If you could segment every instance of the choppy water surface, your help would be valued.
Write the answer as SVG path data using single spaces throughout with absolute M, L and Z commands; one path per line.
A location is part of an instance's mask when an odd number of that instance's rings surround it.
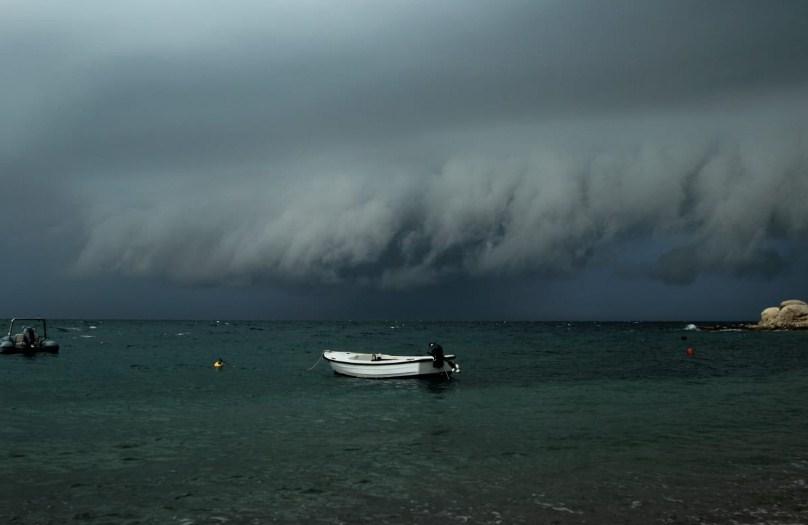
M 808 519 L 808 333 L 688 332 L 682 324 L 512 323 L 111 322 L 53 321 L 49 331 L 63 346 L 59 356 L 0 356 L 3 399 L 0 411 L 0 523 L 177 523 L 182 525 L 224 523 L 799 523 Z M 464 371 L 452 381 L 353 379 L 334 375 L 324 361 L 308 372 L 324 348 L 422 354 L 433 339 L 458 356 Z M 218 356 L 228 363 L 222 371 L 210 367 Z

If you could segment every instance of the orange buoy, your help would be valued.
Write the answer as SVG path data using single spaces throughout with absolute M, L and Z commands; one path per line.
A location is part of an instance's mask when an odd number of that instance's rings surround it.
M 688 347 L 686 353 L 688 357 L 693 357 L 695 356 L 695 352 L 693 348 L 692 347 Z

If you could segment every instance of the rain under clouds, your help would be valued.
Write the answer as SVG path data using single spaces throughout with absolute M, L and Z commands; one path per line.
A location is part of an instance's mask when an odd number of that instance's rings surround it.
M 775 290 L 805 295 L 808 228 L 808 6 L 804 2 L 301 2 L 46 3 L 5 1 L 0 7 L 0 82 L 0 164 L 7 224 L 18 257 L 3 264 L 6 275 L 30 274 L 30 282 L 91 283 L 100 278 L 133 279 L 179 289 L 253 290 L 348 289 L 394 300 L 417 291 L 427 296 L 458 282 L 488 290 L 492 283 L 569 282 L 594 271 L 607 280 L 686 288 L 705 278 L 764 283 L 757 293 L 768 300 Z

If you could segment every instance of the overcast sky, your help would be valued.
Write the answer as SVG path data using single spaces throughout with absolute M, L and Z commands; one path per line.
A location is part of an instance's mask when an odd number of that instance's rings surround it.
M 755 319 L 764 307 L 808 293 L 808 1 L 706 1 L 305 1 L 45 2 L 0 0 L 0 163 L 6 255 L 0 261 L 6 297 L 1 315 L 68 317 L 339 319 Z

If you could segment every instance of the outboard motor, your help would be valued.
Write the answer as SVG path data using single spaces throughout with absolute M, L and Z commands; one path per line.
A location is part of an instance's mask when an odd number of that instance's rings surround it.
M 433 365 L 434 368 L 443 368 L 444 360 L 444 352 L 442 346 L 439 344 L 433 342 L 429 344 L 429 349 L 428 354 L 432 356 L 434 360 Z

